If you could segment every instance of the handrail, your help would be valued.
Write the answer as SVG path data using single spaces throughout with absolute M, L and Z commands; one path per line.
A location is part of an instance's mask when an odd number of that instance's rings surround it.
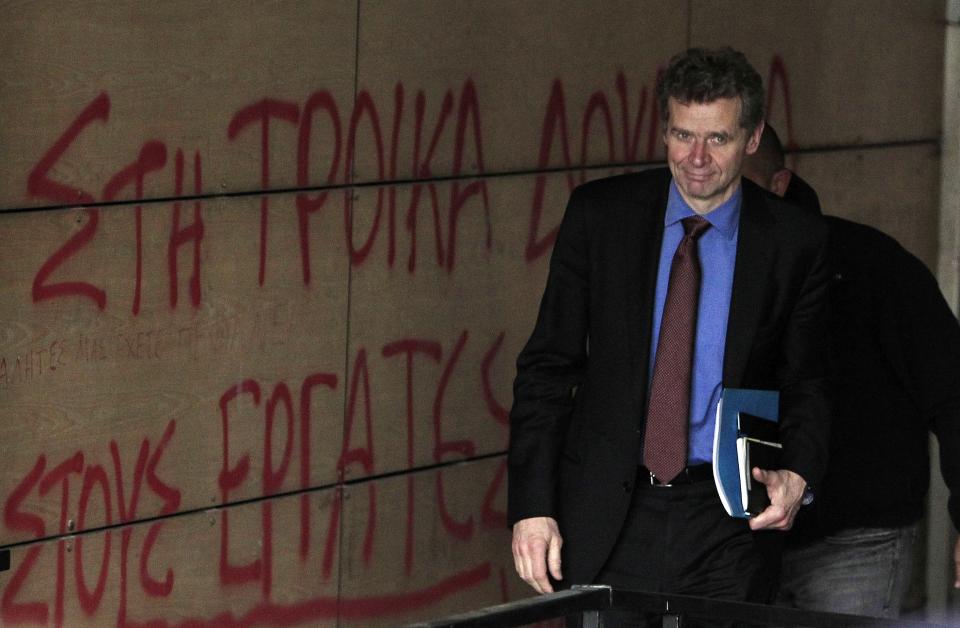
M 520 626 L 545 620 L 604 610 L 611 607 L 611 588 L 607 586 L 595 586 L 591 585 L 565 590 L 488 607 L 439 619 L 409 625 L 408 628 L 503 628 L 511 626 Z
M 702 618 L 715 618 L 745 622 L 760 626 L 765 624 L 828 628 L 868 627 L 883 628 L 950 628 L 944 625 L 910 620 L 881 618 L 847 614 L 803 610 L 770 605 L 732 601 L 687 595 L 650 593 L 613 589 L 611 608 L 643 610 L 665 614 L 684 615 Z
M 773 606 L 684 595 L 650 593 L 616 589 L 603 585 L 590 585 L 484 608 L 440 619 L 412 624 L 407 628 L 480 628 L 521 626 L 541 621 L 579 614 L 584 615 L 583 627 L 598 626 L 598 613 L 607 610 L 626 610 L 658 613 L 666 617 L 687 616 L 749 622 L 754 625 L 783 625 L 822 628 L 949 628 L 945 625 L 911 620 L 878 618 L 855 615 L 809 611 Z

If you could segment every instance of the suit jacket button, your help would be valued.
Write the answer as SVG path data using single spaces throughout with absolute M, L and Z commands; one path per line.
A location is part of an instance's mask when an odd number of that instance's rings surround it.
M 622 482 L 622 487 L 625 492 L 628 493 L 631 491 L 632 487 L 631 482 L 627 481 Z

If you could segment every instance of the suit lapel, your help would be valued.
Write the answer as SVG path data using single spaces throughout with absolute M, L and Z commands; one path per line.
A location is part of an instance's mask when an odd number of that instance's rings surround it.
M 773 218 L 755 188 L 745 180 L 743 187 L 743 194 L 737 252 L 725 345 L 723 376 L 723 386 L 738 387 L 744 375 L 750 351 L 760 323 L 764 296 L 770 287 L 774 258 L 773 241 L 769 233 Z
M 637 409 L 642 412 L 646 402 L 647 385 L 650 356 L 652 317 L 658 265 L 664 227 L 663 223 L 666 207 L 668 187 L 670 179 L 668 174 L 659 181 L 657 189 L 639 195 L 629 208 L 625 243 L 628 260 L 626 278 L 629 297 L 625 305 L 628 348 L 632 363 L 632 381 Z

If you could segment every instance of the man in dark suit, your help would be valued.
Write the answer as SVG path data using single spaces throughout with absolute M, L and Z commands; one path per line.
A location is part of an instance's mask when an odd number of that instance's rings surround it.
M 928 433 L 936 433 L 941 451 L 941 470 L 951 493 L 948 508 L 954 526 L 960 528 L 960 326 L 940 292 L 935 279 L 926 267 L 892 238 L 871 227 L 832 216 L 823 217 L 829 229 L 828 259 L 833 276 L 827 299 L 830 378 L 834 404 L 829 467 L 812 506 L 801 513 L 787 543 L 778 603 L 798 608 L 884 617 L 898 617 L 903 594 L 909 581 L 914 546 L 929 481 Z M 785 166 L 782 144 L 772 128 L 766 127 L 757 152 L 745 160 L 743 176 L 818 215 L 821 207 L 813 189 Z M 960 561 L 960 541 L 954 546 L 954 562 Z M 955 586 L 960 583 L 960 563 L 955 564 Z
M 728 49 L 691 49 L 674 57 L 658 84 L 658 99 L 669 168 L 598 180 L 579 187 L 572 193 L 559 231 L 535 329 L 519 357 L 511 417 L 508 518 L 513 528 L 513 553 L 518 574 L 539 592 L 552 591 L 554 586 L 598 582 L 631 589 L 704 595 L 736 600 L 769 601 L 776 568 L 761 539 L 790 527 L 809 483 L 816 486 L 826 466 L 828 415 L 822 357 L 822 302 L 828 279 L 825 263 L 825 230 L 820 222 L 739 177 L 743 158 L 756 150 L 763 127 L 763 81 L 741 53 Z M 753 474 L 767 486 L 772 505 L 749 521 L 726 516 L 710 472 L 714 418 L 721 387 L 775 389 L 781 392 L 782 469 Z M 687 239 L 693 239 L 702 274 L 697 305 L 671 309 L 672 271 Z M 681 408 L 684 452 L 676 470 L 660 471 L 659 427 L 664 406 Z M 677 313 L 696 316 L 692 356 L 684 370 L 666 371 L 684 343 L 663 349 L 666 328 L 673 330 Z M 705 221 L 702 236 L 690 232 Z

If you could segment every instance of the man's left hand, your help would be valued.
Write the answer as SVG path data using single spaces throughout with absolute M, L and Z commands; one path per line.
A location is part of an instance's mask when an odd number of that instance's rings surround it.
M 788 470 L 764 470 L 754 467 L 751 474 L 755 480 L 765 484 L 771 504 L 755 517 L 749 520 L 749 525 L 752 530 L 760 530 L 767 529 L 787 531 L 791 528 L 795 517 L 800 508 L 807 482 L 800 475 Z

